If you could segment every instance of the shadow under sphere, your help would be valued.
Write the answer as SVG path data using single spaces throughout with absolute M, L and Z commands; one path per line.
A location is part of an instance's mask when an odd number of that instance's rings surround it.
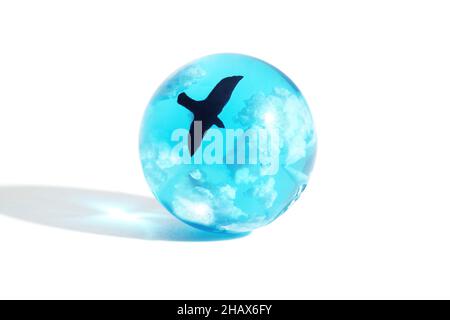
M 91 233 L 149 240 L 184 241 L 212 241 L 227 240 L 241 237 L 245 235 L 216 234 L 198 230 L 179 221 L 166 211 L 155 199 L 129 194 L 61 187 L 33 186 L 0 186 L 0 214 L 40 224 L 61 228 Z

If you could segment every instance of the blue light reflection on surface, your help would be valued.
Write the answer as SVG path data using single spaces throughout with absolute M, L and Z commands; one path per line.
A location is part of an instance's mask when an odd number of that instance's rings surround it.
M 239 237 L 237 236 L 214 234 L 195 229 L 179 221 L 172 216 L 154 199 L 140 196 L 121 193 L 71 188 L 39 186 L 0 186 L 0 214 L 27 221 L 44 225 L 77 231 L 97 234 L 151 240 L 182 241 L 214 241 L 234 239 Z

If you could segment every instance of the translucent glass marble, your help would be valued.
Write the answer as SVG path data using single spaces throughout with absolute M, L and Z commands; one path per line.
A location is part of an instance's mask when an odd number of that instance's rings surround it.
M 316 152 L 316 138 L 311 113 L 303 96 L 294 83 L 283 73 L 271 65 L 259 59 L 239 54 L 217 54 L 201 58 L 182 67 L 161 84 L 148 105 L 142 124 L 140 140 L 140 154 L 145 177 L 156 197 L 167 210 L 183 221 L 195 227 L 210 231 L 234 233 L 247 232 L 270 223 L 286 211 L 305 189 L 313 166 Z

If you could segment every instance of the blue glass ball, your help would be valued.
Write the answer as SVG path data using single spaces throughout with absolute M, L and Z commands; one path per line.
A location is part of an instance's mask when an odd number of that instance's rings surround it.
M 285 74 L 266 62 L 249 56 L 237 54 L 216 54 L 201 58 L 182 67 L 161 84 L 148 105 L 142 124 L 140 140 L 140 154 L 145 177 L 157 199 L 176 217 L 195 227 L 210 231 L 234 233 L 247 232 L 270 223 L 287 210 L 305 189 L 313 166 L 316 152 L 316 137 L 311 114 L 306 102 L 298 88 Z

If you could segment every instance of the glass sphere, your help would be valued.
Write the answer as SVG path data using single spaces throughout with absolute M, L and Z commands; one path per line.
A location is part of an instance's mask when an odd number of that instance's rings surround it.
M 142 165 L 146 179 L 156 197 L 164 207 L 176 217 L 195 227 L 210 231 L 234 233 L 247 232 L 270 223 L 283 213 L 297 199 L 306 187 L 316 154 L 316 137 L 311 114 L 306 102 L 298 88 L 285 74 L 266 62 L 249 56 L 237 54 L 216 54 L 201 58 L 182 67 L 161 84 L 151 100 L 143 118 L 140 140 L 140 152 Z

